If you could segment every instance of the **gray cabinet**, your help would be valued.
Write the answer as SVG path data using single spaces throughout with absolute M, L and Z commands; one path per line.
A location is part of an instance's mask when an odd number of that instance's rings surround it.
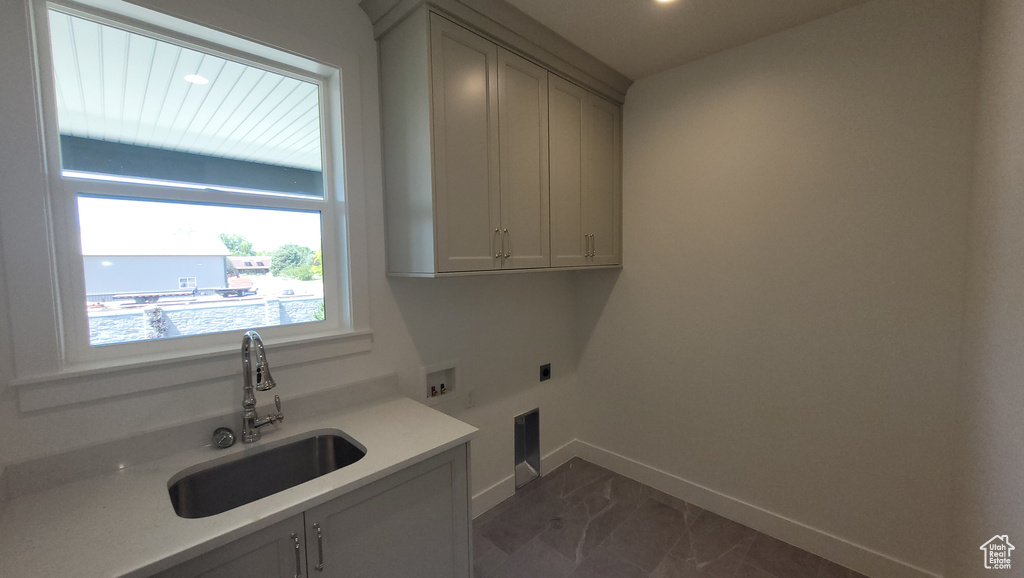
M 303 516 L 300 514 L 219 548 L 157 575 L 157 578 L 235 578 L 242 576 L 249 578 L 292 578 L 306 575 L 306 553 L 303 547 Z
M 381 96 L 386 197 L 388 271 L 393 274 L 430 275 L 437 273 L 460 273 L 501 269 L 508 235 L 504 233 L 499 165 L 498 48 L 494 43 L 448 20 L 420 8 L 380 39 Z
M 619 107 L 593 94 L 589 94 L 584 119 L 587 124 L 587 137 L 584 145 L 586 168 L 584 175 L 584 217 L 585 229 L 590 238 L 589 265 L 609 265 L 621 263 L 621 111 Z
M 293 578 L 297 576 L 362 577 L 416 576 L 426 578 L 467 578 L 471 575 L 469 498 L 466 445 L 462 445 L 264 529 L 159 574 L 159 578 L 230 578 L 241 576 L 260 578 Z
M 580 87 L 552 74 L 549 79 L 550 161 L 552 169 L 550 175 L 551 254 L 553 266 L 572 267 L 587 265 L 589 257 L 589 234 L 584 215 L 584 189 L 586 122 L 584 116 L 587 109 L 588 92 Z
M 425 578 L 469 577 L 469 533 L 465 461 L 453 460 L 416 466 L 377 485 L 308 510 L 305 515 L 310 567 L 316 570 L 322 562 L 323 576 L 365 577 L 414 576 Z
M 499 49 L 498 57 L 499 131 L 501 212 L 502 258 L 502 269 L 550 267 L 549 212 L 548 93 L 548 74 L 546 70 L 504 49 Z
M 379 37 L 388 267 L 389 274 L 430 277 L 502 270 L 619 264 L 619 235 L 621 174 L 620 117 L 618 106 L 588 94 L 580 106 L 587 125 L 575 133 L 578 157 L 593 160 L 593 171 L 579 174 L 581 190 L 616 194 L 580 205 L 587 231 L 574 233 L 576 239 L 588 234 L 578 262 L 559 262 L 553 254 L 556 220 L 551 180 L 565 172 L 551 148 L 567 138 L 551 133 L 549 82 L 553 76 L 543 67 L 422 6 Z M 581 140 L 587 130 L 613 141 L 592 143 Z M 604 119 L 589 108 L 609 105 L 614 116 Z M 564 227 L 557 234 L 568 235 Z
M 499 184 L 499 161 L 497 79 L 497 47 L 492 43 L 458 25 L 433 14 L 429 18 L 430 38 L 433 135 L 433 163 L 435 218 L 436 270 L 441 272 L 489 270 L 500 266 L 501 258 L 497 257 L 498 235 L 490 233 L 501 226 L 501 208 Z
M 570 82 L 551 74 L 549 80 L 549 109 L 551 208 L 551 237 L 552 267 L 572 267 L 621 264 L 621 112 L 619 107 Z

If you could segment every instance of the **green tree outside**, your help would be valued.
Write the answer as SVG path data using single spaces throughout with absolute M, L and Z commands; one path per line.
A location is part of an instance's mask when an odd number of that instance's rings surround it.
M 297 271 L 294 268 L 304 267 L 308 272 L 313 263 L 316 254 L 309 248 L 293 244 L 286 244 L 274 251 L 271 256 L 272 258 L 270 269 L 273 276 L 277 277 L 288 271 L 293 274 L 287 276 L 294 276 Z
M 323 271 L 322 262 L 322 250 L 317 250 L 315 253 L 314 259 L 310 269 L 311 274 L 316 278 L 322 278 Z
M 253 255 L 252 250 L 252 242 L 248 240 L 242 235 L 221 233 L 219 237 L 232 256 L 248 256 Z

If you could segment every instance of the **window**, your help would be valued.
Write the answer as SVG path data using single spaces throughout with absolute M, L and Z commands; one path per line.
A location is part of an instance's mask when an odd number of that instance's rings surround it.
M 92 342 L 88 313 L 98 310 L 87 287 L 83 255 L 80 206 L 83 201 L 144 201 L 158 214 L 174 204 L 212 210 L 218 207 L 318 216 L 320 240 L 321 254 L 313 259 L 323 291 L 324 321 L 262 326 L 259 331 L 272 351 L 275 368 L 337 358 L 372 350 L 369 273 L 374 253 L 367 245 L 366 197 L 380 192 L 380 173 L 375 168 L 379 133 L 375 102 L 364 101 L 377 77 L 362 24 L 341 18 L 333 27 L 310 29 L 308 34 L 280 33 L 266 22 L 277 12 L 266 3 L 254 3 L 251 11 L 212 10 L 203 2 L 165 2 L 166 14 L 127 0 L 27 0 L 28 18 L 13 4 L 0 64 L 5 71 L 0 166 L 4 190 L 0 197 L 0 229 L 4 236 L 2 269 L 7 307 L 0 308 L 9 330 L 13 374 L 8 377 L 22 411 L 33 411 L 197 382 L 220 383 L 237 374 L 239 330 L 101 344 Z M 118 179 L 65 175 L 50 28 L 51 11 L 316 85 L 320 118 L 322 194 L 312 194 L 301 178 L 290 188 L 227 180 L 196 179 L 158 173 L 124 174 L 108 164 L 75 165 L 84 173 L 102 169 Z M 179 277 L 196 277 L 197 289 L 223 289 L 227 296 L 204 295 L 208 307 L 229 314 L 238 303 L 266 297 L 257 277 L 271 271 L 231 271 L 244 260 L 262 260 L 268 270 L 275 261 L 249 237 L 255 247 L 241 259 L 229 254 L 223 285 L 207 284 L 201 274 L 170 266 L 163 271 L 174 276 L 158 290 L 177 289 Z M 175 299 L 163 296 L 154 303 L 134 303 L 135 299 L 117 299 L 123 310 L 152 311 L 169 309 Z M 310 299 L 301 283 L 281 289 L 278 301 Z M 108 255 L 97 266 L 116 267 L 126 255 Z M 244 236 L 261 225 L 244 221 L 245 229 L 224 231 Z M 116 83 L 104 84 L 104 95 L 113 94 Z M 305 17 L 281 24 L 290 30 Z M 253 280 L 255 292 L 237 286 Z M 79 151 L 78 162 L 88 161 L 85 151 Z M 90 120 L 89 131 L 101 127 Z M 97 102 L 91 92 L 85 103 Z M 105 50 L 117 44 L 104 41 Z
M 75 363 L 167 349 L 154 343 L 176 338 L 182 351 L 234 340 L 240 330 L 266 327 L 264 335 L 291 338 L 343 332 L 352 329 L 343 229 L 345 214 L 340 179 L 332 179 L 331 163 L 341 130 L 329 124 L 342 118 L 330 109 L 340 91 L 338 71 L 317 63 L 263 49 L 259 56 L 118 17 L 47 3 L 40 62 L 51 162 L 54 222 L 70 224 L 69 230 L 54 232 L 61 285 L 62 325 L 67 358 Z M 252 257 L 267 256 L 255 266 Z

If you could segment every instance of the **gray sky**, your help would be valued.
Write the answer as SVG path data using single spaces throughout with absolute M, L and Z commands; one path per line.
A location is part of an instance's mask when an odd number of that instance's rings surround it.
M 80 197 L 78 202 L 83 252 L 87 254 L 110 253 L 100 248 L 134 245 L 154 246 L 164 243 L 173 244 L 185 241 L 208 242 L 221 233 L 242 235 L 252 242 L 254 251 L 272 251 L 282 245 L 292 243 L 316 250 L 321 248 L 320 213 L 144 201 Z

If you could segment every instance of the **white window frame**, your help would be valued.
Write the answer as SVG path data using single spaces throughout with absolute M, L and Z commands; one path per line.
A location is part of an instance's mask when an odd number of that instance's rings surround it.
M 359 117 L 358 56 L 343 53 L 333 62 L 294 54 L 117 0 L 89 0 L 88 4 L 65 1 L 30 0 L 45 165 L 50 169 L 46 177 L 49 249 L 54 290 L 54 327 L 42 328 L 24 340 L 47 338 L 47 332 L 56 332 L 56 359 L 46 360 L 45 353 L 19 367 L 12 384 L 18 386 L 22 409 L 35 409 L 82 401 L 166 386 L 168 382 L 183 383 L 182 374 L 171 378 L 172 364 L 185 360 L 200 360 L 203 369 L 189 371 L 197 380 L 231 374 L 223 360 L 237 356 L 238 331 L 95 347 L 90 345 L 77 211 L 77 194 L 86 194 L 146 200 L 167 200 L 227 206 L 320 211 L 323 256 L 324 266 L 324 297 L 329 319 L 322 322 L 258 328 L 267 344 L 285 348 L 275 361 L 280 366 L 370 350 L 368 277 L 365 250 L 364 206 L 361 195 L 350 192 L 362 184 Z M 47 14 L 50 8 L 316 83 L 320 88 L 322 165 L 325 185 L 323 199 L 267 196 L 65 177 L 61 173 L 59 136 Z M 120 371 L 155 376 L 132 386 L 98 386 Z M 94 390 L 67 392 L 83 381 L 97 384 Z M 354 72 L 342 84 L 344 69 Z M 350 143 L 355 154 L 343 154 Z M 345 114 L 351 111 L 354 117 L 345 123 Z
M 197 288 L 197 277 L 179 277 L 179 289 L 193 289 Z

